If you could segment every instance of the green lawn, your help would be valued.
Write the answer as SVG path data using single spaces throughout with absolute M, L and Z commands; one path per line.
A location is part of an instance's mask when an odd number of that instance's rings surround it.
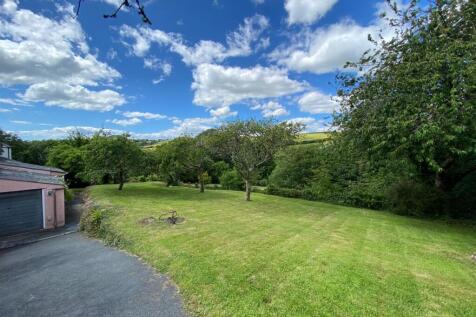
M 181 187 L 168 188 L 156 183 L 126 184 L 122 193 L 113 186 L 95 186 L 90 189 L 92 197 L 103 206 L 114 206 L 115 212 L 107 222 L 111 230 L 122 237 L 122 247 L 142 258 L 160 271 L 169 274 L 179 287 L 190 312 L 200 316 L 476 316 L 476 262 L 470 259 L 471 254 L 476 252 L 476 233 L 474 228 L 402 217 L 387 213 L 253 193 L 251 202 L 244 202 L 242 192 L 210 190 L 203 194 L 194 189 Z M 158 217 L 162 211 L 174 209 L 187 220 L 182 224 L 174 226 L 162 224 L 142 225 L 137 221 L 150 216 Z

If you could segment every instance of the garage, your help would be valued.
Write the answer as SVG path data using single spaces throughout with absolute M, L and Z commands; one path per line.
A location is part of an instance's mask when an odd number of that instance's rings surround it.
M 0 144 L 2 150 L 0 153 L 0 237 L 4 237 L 21 233 L 26 232 L 36 231 L 44 229 L 53 229 L 64 226 L 65 222 L 65 209 L 64 194 L 65 188 L 64 179 L 65 171 L 57 168 L 25 163 L 11 159 L 11 148 L 4 144 Z
M 30 191 L 25 191 L 6 193 L 0 193 L 0 235 L 11 235 L 24 232 L 43 229 L 43 215 L 42 192 L 41 190 L 32 190 Z

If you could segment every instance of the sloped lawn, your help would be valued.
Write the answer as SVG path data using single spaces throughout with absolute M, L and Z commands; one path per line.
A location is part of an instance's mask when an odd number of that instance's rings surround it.
M 121 247 L 141 257 L 159 271 L 169 274 L 180 288 L 190 312 L 200 316 L 476 316 L 476 262 L 471 259 L 471 254 L 476 253 L 476 233 L 474 227 L 451 225 L 440 222 L 407 218 L 387 213 L 294 199 L 290 199 L 253 193 L 251 202 L 243 202 L 243 193 L 231 191 L 208 191 L 202 195 L 194 189 L 180 187 L 168 188 L 156 183 L 127 184 L 121 193 L 115 186 L 95 186 L 90 189 L 92 198 L 103 206 L 113 206 L 114 212 L 106 221 L 108 230 L 121 237 Z M 158 218 L 162 211 L 175 209 L 186 219 L 184 223 L 174 226 L 161 223 L 145 224 L 139 220 L 150 217 Z

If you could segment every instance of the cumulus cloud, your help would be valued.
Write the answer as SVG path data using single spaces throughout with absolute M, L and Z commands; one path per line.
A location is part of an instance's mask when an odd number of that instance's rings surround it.
M 12 109 L 0 108 L 0 113 L 3 113 L 12 112 Z
M 263 116 L 263 117 L 267 118 L 272 117 L 276 117 L 288 115 L 289 113 L 284 106 L 279 103 L 275 101 L 269 101 L 269 102 L 262 104 L 257 104 L 250 109 L 255 110 L 260 110 Z
M 230 107 L 228 106 L 223 106 L 225 107 L 221 107 L 214 109 L 210 109 L 210 113 L 212 116 L 213 117 L 218 117 L 223 118 L 233 116 L 235 116 L 239 113 L 235 111 L 231 111 Z
M 123 119 L 115 119 L 111 120 L 112 123 L 118 125 L 125 126 L 129 126 L 136 125 L 143 122 L 142 121 L 142 120 L 136 117 L 131 117 L 133 118 Z
M 102 131 L 115 135 L 119 134 L 128 133 L 134 138 L 139 139 L 169 139 L 184 135 L 195 135 L 208 129 L 216 127 L 222 123 L 221 119 L 217 117 L 196 117 L 192 118 L 181 119 L 175 118 L 172 127 L 158 132 L 144 133 L 128 132 L 124 130 L 118 129 L 99 128 L 87 126 L 75 126 L 55 127 L 50 129 L 11 131 L 7 131 L 26 139 L 59 139 L 67 137 L 73 131 L 77 130 L 86 135 L 92 135 L 97 132 Z M 123 126 L 128 126 L 128 124 L 123 124 Z
M 374 47 L 372 43 L 368 41 L 368 34 L 372 35 L 373 38 L 377 38 L 381 30 L 384 38 L 389 40 L 394 34 L 394 30 L 387 26 L 386 22 L 381 18 L 377 17 L 372 23 L 366 26 L 361 25 L 350 19 L 345 19 L 337 23 L 324 27 L 320 27 L 313 30 L 308 28 L 303 29 L 299 34 L 295 34 L 291 42 L 280 46 L 270 54 L 270 59 L 287 68 L 299 72 L 310 72 L 319 74 L 342 70 L 344 65 L 350 61 L 357 61 L 365 51 Z M 389 15 L 391 14 L 386 4 L 378 4 L 376 13 L 385 12 Z
M 297 23 L 310 24 L 318 20 L 324 16 L 335 4 L 338 0 L 285 0 L 285 8 L 288 13 L 288 24 L 293 24 Z
M 188 45 L 180 34 L 172 33 L 168 33 L 161 30 L 144 27 L 135 28 L 125 25 L 120 28 L 120 35 L 124 43 L 130 47 L 133 54 L 140 57 L 144 57 L 148 52 L 153 43 L 167 47 L 173 52 L 178 54 L 182 57 L 182 61 L 188 65 L 198 65 L 204 63 L 208 63 L 221 62 L 227 58 L 241 56 L 249 56 L 253 51 L 253 45 L 258 42 L 263 31 L 269 26 L 269 22 L 267 18 L 261 15 L 256 15 L 251 17 L 245 18 L 244 22 L 239 26 L 237 30 L 227 35 L 226 40 L 226 46 L 218 42 L 207 40 L 202 40 L 194 45 Z M 128 43 L 127 40 L 132 40 L 132 43 Z
M 213 108 L 225 107 L 240 102 L 250 99 L 258 99 L 283 96 L 305 90 L 306 84 L 290 79 L 285 71 L 279 69 L 256 66 L 252 68 L 228 67 L 212 64 L 201 64 L 193 73 L 193 79 L 192 88 L 195 92 L 194 99 L 195 104 Z
M 152 81 L 153 84 L 158 84 L 163 81 L 172 73 L 172 66 L 170 63 L 163 61 L 159 59 L 154 56 L 149 56 L 151 57 L 145 57 L 144 60 L 144 67 L 150 69 L 157 71 L 159 71 L 160 76 Z
M 17 135 L 22 138 L 29 139 L 58 139 L 65 138 L 69 136 L 71 132 L 78 131 L 85 135 L 90 136 L 97 132 L 102 131 L 107 132 L 113 134 L 122 134 L 126 131 L 111 129 L 105 129 L 93 127 L 85 126 L 67 126 L 63 127 L 56 127 L 49 129 L 33 130 L 11 131 L 7 131 Z
M 313 91 L 305 94 L 299 98 L 298 103 L 299 107 L 302 112 L 307 112 L 312 114 L 327 113 L 332 113 L 338 110 L 339 103 L 337 101 L 335 96 L 328 95 L 323 93 L 319 91 Z
M 139 112 L 135 111 L 133 112 L 129 111 L 125 111 L 127 112 L 122 112 L 122 114 L 124 117 L 131 118 L 136 118 L 155 119 L 164 119 L 168 117 L 166 115 L 158 114 L 147 112 Z
M 195 118 L 178 119 L 174 120 L 174 127 L 159 132 L 149 133 L 143 133 L 133 134 L 133 136 L 137 138 L 158 139 L 168 139 L 176 137 L 182 135 L 195 135 L 212 128 L 218 126 L 221 122 L 219 118 L 217 117 L 204 118 L 199 117 Z
M 56 19 L 51 19 L 45 16 L 18 7 L 18 1 L 12 0 L 4 0 L 0 8 L 0 84 L 5 86 L 26 85 L 33 90 L 42 87 L 44 93 L 47 86 L 51 88 L 60 85 L 66 85 L 80 91 L 88 91 L 87 86 L 98 86 L 111 83 L 120 76 L 119 72 L 105 63 L 101 62 L 90 52 L 85 35 L 79 23 L 75 18 L 72 6 L 57 7 L 60 17 Z M 65 104 L 57 102 L 57 98 L 50 100 L 41 100 L 50 105 L 79 109 L 94 110 L 106 110 L 98 109 L 97 105 L 108 103 L 107 108 L 113 108 L 124 103 L 124 98 L 114 91 L 114 98 L 111 99 L 112 91 L 106 90 L 95 92 L 95 98 L 105 97 L 109 99 L 102 101 L 97 100 L 92 104 L 84 103 L 86 100 L 80 96 L 70 96 L 74 100 L 68 100 Z M 50 93 L 47 95 L 56 96 Z M 76 104 L 72 108 L 71 104 Z
M 42 102 L 48 106 L 58 106 L 69 109 L 80 109 L 92 111 L 109 111 L 120 105 L 125 103 L 124 97 L 120 94 L 112 90 L 108 89 L 96 91 L 91 90 L 79 85 L 73 85 L 51 81 L 34 84 L 28 87 L 22 97 L 25 101 Z

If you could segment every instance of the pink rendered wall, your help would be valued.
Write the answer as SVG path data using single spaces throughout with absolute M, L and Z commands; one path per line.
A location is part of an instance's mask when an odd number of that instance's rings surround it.
M 56 203 L 56 227 L 60 227 L 64 226 L 65 222 L 65 210 L 64 193 L 64 189 L 59 189 L 55 191 Z
M 35 183 L 31 182 L 23 182 L 7 180 L 0 180 L 0 193 L 4 192 L 8 192 L 29 190 L 42 189 L 44 208 L 44 228 L 49 229 L 54 228 L 56 223 L 56 227 L 64 226 L 65 220 L 64 188 L 63 186 L 59 185 Z M 52 191 L 51 195 L 48 195 L 48 191 Z M 54 213 L 56 208 L 56 214 Z

